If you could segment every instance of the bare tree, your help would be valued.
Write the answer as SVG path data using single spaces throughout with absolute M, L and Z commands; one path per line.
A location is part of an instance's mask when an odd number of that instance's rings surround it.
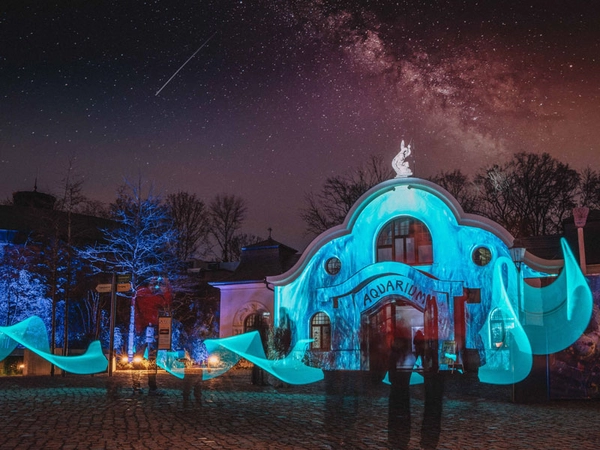
M 478 204 L 479 202 L 477 186 L 470 180 L 468 175 L 463 174 L 459 168 L 452 171 L 443 171 L 434 176 L 430 180 L 447 190 L 459 203 L 465 212 L 472 213 L 478 212 Z
M 238 232 L 241 227 L 246 216 L 247 208 L 244 200 L 234 195 L 220 194 L 215 197 L 211 202 L 209 206 L 210 222 L 210 233 L 215 240 L 220 251 L 220 260 L 224 262 L 233 261 L 237 252 L 235 239 Z
M 241 257 L 241 253 L 243 248 L 247 246 L 261 242 L 263 239 L 260 237 L 252 234 L 246 233 L 238 233 L 233 237 L 232 242 L 231 250 L 232 256 L 232 261 L 239 261 Z
M 566 164 L 560 162 L 546 153 L 538 154 L 522 152 L 515 154 L 512 160 L 503 165 L 493 165 L 476 176 L 475 183 L 480 187 L 481 199 L 481 213 L 491 219 L 502 225 L 516 237 L 555 234 L 562 232 L 562 222 L 570 213 L 575 204 L 580 175 Z
M 75 172 L 73 160 L 69 160 L 69 165 L 66 176 L 62 180 L 61 190 L 64 190 L 62 197 L 56 200 L 55 209 L 65 212 L 70 216 L 72 214 L 80 214 L 98 217 L 108 218 L 109 214 L 108 210 L 102 202 L 88 198 L 83 192 L 84 179 Z
M 175 247 L 175 254 L 180 261 L 185 262 L 199 252 L 200 247 L 207 244 L 207 240 L 209 228 L 209 217 L 208 210 L 203 202 L 197 198 L 195 194 L 190 194 L 186 192 L 177 192 L 179 193 L 169 195 L 166 200 L 169 215 L 172 219 L 176 234 Z
M 365 164 L 350 171 L 344 175 L 336 175 L 327 179 L 319 193 L 308 193 L 305 198 L 306 205 L 301 211 L 301 218 L 306 224 L 306 230 L 308 234 L 319 234 L 328 229 L 343 222 L 349 211 L 359 198 L 369 189 L 379 183 L 394 177 L 391 165 L 386 165 L 380 156 L 372 156 Z
M 586 206 L 593 209 L 600 209 L 600 173 L 593 170 L 588 166 L 581 174 L 581 179 L 579 191 L 579 204 L 582 206 Z

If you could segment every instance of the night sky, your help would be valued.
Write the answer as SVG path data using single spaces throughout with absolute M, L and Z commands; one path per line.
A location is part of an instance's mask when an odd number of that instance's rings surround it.
M 244 231 L 266 237 L 271 226 L 274 238 L 301 251 L 309 241 L 298 213 L 306 192 L 318 190 L 328 176 L 343 173 L 376 153 L 391 162 L 403 139 L 413 144 L 411 166 L 416 176 L 425 177 L 457 167 L 470 174 L 485 165 L 506 160 L 516 151 L 547 152 L 578 169 L 600 167 L 600 14 L 591 10 L 594 1 L 515 0 L 471 1 L 226 1 L 87 1 L 3 0 L 0 12 L 0 199 L 8 199 L 15 190 L 32 190 L 36 176 L 39 191 L 58 194 L 71 160 L 78 175 L 85 177 L 84 194 L 109 203 L 123 179 L 150 181 L 162 196 L 183 189 L 207 201 L 218 193 L 232 193 L 247 199 L 249 212 Z M 204 44 L 197 54 L 182 66 Z

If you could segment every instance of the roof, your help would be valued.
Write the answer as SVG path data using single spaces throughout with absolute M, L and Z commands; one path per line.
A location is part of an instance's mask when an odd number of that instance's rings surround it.
M 548 236 L 533 236 L 515 239 L 514 246 L 517 247 L 524 247 L 530 253 L 540 258 L 547 260 L 559 260 L 563 258 L 560 241 L 562 235 L 550 235 Z
M 57 210 L 24 206 L 0 205 L 0 230 L 15 232 L 6 235 L 12 235 L 15 243 L 23 243 L 28 239 L 29 235 L 38 233 L 42 230 L 46 230 L 57 227 L 61 238 L 66 239 L 69 218 L 68 213 Z M 104 236 L 102 229 L 115 227 L 115 222 L 107 219 L 72 213 L 71 218 L 71 234 L 73 243 L 77 245 L 96 242 L 103 240 Z
M 222 281 L 214 284 L 235 284 L 245 282 L 251 282 L 264 281 L 267 276 L 278 275 L 285 272 L 294 265 L 300 256 L 296 250 L 281 243 L 269 238 L 261 242 L 247 246 L 242 249 L 240 264 L 231 276 Z

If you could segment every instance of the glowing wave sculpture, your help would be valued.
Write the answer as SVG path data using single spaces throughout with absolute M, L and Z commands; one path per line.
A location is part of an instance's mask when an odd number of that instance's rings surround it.
M 185 364 L 180 358 L 180 352 L 175 351 L 159 350 L 157 353 L 157 359 L 156 361 L 157 365 L 169 373 L 177 377 L 178 378 L 183 379 L 185 370 Z
M 37 316 L 32 316 L 25 320 L 12 326 L 0 327 L 0 361 L 6 357 L 20 344 L 27 348 L 61 369 L 67 372 L 78 374 L 90 374 L 102 372 L 106 370 L 108 366 L 108 360 L 104 355 L 99 341 L 92 342 L 84 354 L 75 356 L 67 356 L 55 355 L 50 352 L 47 331 L 42 319 Z
M 414 364 L 411 375 L 409 384 L 412 385 L 424 384 L 424 377 L 419 373 L 415 371 L 418 367 L 422 365 L 421 358 L 422 357 L 418 356 Z M 391 385 L 391 381 L 389 379 L 389 372 L 385 372 L 387 373 L 382 381 L 386 384 Z
M 588 325 L 591 318 L 593 306 L 593 297 L 590 287 L 564 237 L 561 241 L 564 261 L 564 267 L 560 274 L 550 285 L 540 288 L 536 288 L 523 283 L 522 295 L 524 300 L 521 312 L 525 319 L 524 329 L 531 343 L 533 354 L 539 355 L 555 353 L 563 350 L 575 342 L 584 332 Z
M 533 359 L 533 354 L 540 355 L 559 352 L 575 342 L 584 332 L 590 321 L 593 305 L 592 293 L 574 257 L 565 240 L 561 239 L 564 258 L 564 267 L 559 277 L 548 286 L 541 288 L 535 288 L 520 282 L 517 272 L 512 261 L 505 257 L 499 257 L 494 268 L 492 311 L 480 332 L 484 345 L 487 363 L 479 369 L 479 377 L 482 382 L 497 384 L 512 384 L 525 379 L 531 370 Z M 505 279 L 516 288 L 509 291 L 505 284 Z M 521 305 L 517 304 L 522 297 Z
M 508 279 L 517 280 L 517 274 L 513 263 L 508 257 L 499 257 L 495 265 L 493 275 L 493 296 L 491 308 L 493 315 L 489 315 L 480 333 L 484 345 L 486 357 L 486 364 L 479 368 L 479 379 L 483 382 L 493 384 L 512 384 L 525 379 L 531 370 L 533 358 L 530 342 L 524 330 L 512 305 L 503 280 L 503 271 L 508 272 Z M 496 323 L 494 327 L 500 331 L 500 336 L 492 337 L 491 324 L 492 316 Z
M 307 339 L 298 341 L 288 356 L 279 360 L 270 360 L 266 358 L 260 336 L 256 331 L 219 339 L 209 339 L 204 341 L 209 355 L 209 361 L 211 356 L 219 356 L 219 366 L 215 365 L 203 371 L 203 379 L 210 379 L 223 374 L 232 367 L 242 358 L 251 362 L 286 383 L 296 385 L 313 383 L 323 379 L 324 375 L 321 369 L 306 366 L 302 361 L 307 346 L 313 340 Z

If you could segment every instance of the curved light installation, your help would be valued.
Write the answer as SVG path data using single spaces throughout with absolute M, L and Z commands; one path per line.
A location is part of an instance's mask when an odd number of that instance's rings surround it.
M 415 370 L 422 365 L 421 358 L 422 357 L 418 356 L 413 366 L 413 367 L 410 379 L 410 385 L 418 385 L 424 383 L 424 377 Z M 386 384 L 391 385 L 391 381 L 389 379 L 389 372 L 385 372 L 387 373 L 382 381 Z
M 185 370 L 185 364 L 180 359 L 180 352 L 176 351 L 158 350 L 156 357 L 156 365 L 171 374 L 178 378 L 183 379 Z M 149 353 L 147 347 L 144 353 L 144 358 L 149 361 Z
M 106 370 L 108 366 L 108 360 L 104 355 L 99 341 L 93 341 L 83 355 L 71 356 L 67 356 L 55 355 L 50 352 L 46 327 L 41 318 L 37 316 L 32 316 L 25 320 L 14 325 L 6 327 L 0 327 L 0 361 L 6 357 L 20 344 L 27 348 L 61 369 L 67 372 L 78 374 L 90 374 L 102 372 Z
M 169 373 L 181 379 L 184 379 L 185 364 L 180 360 L 180 356 L 179 352 L 173 351 L 159 350 L 157 353 L 157 365 Z
M 583 334 L 588 325 L 591 318 L 593 306 L 593 296 L 590 288 L 576 260 L 564 237 L 561 241 L 564 261 L 564 267 L 559 276 L 548 286 L 541 288 L 532 287 L 524 283 L 522 291 L 523 295 L 523 305 L 521 313 L 525 320 L 524 329 L 530 341 L 533 354 L 539 355 L 559 352 L 571 345 Z
M 321 369 L 306 366 L 302 361 L 306 349 L 306 345 L 313 340 L 307 339 L 298 341 L 288 356 L 279 360 L 270 360 L 266 358 L 258 330 L 243 334 L 219 339 L 209 339 L 204 341 L 209 355 L 209 369 L 203 371 L 203 379 L 209 379 L 221 375 L 232 367 L 242 358 L 246 359 L 284 382 L 295 385 L 313 383 L 323 379 L 324 375 Z M 218 357 L 218 362 L 211 363 L 211 358 Z
M 505 286 L 503 272 L 507 275 L 508 280 L 515 282 L 518 278 L 514 264 L 508 257 L 499 257 L 495 264 L 493 275 L 493 293 L 491 310 L 496 312 L 495 323 L 492 327 L 492 314 L 489 314 L 480 333 L 483 342 L 486 359 L 486 364 L 479 368 L 479 378 L 482 382 L 494 384 L 512 384 L 525 379 L 531 370 L 533 361 L 531 346 L 528 338 L 513 307 Z M 494 331 L 499 331 L 498 335 L 494 336 Z
M 494 267 L 493 282 L 493 298 L 490 313 L 480 332 L 484 345 L 486 364 L 479 369 L 479 377 L 482 382 L 497 384 L 510 384 L 518 382 L 526 378 L 532 368 L 533 354 L 542 355 L 559 352 L 571 345 L 583 334 L 589 323 L 592 314 L 593 302 L 592 293 L 580 268 L 565 240 L 560 239 L 564 256 L 564 268 L 559 277 L 548 286 L 541 288 L 536 288 L 522 283 L 513 263 L 506 257 L 498 258 Z

